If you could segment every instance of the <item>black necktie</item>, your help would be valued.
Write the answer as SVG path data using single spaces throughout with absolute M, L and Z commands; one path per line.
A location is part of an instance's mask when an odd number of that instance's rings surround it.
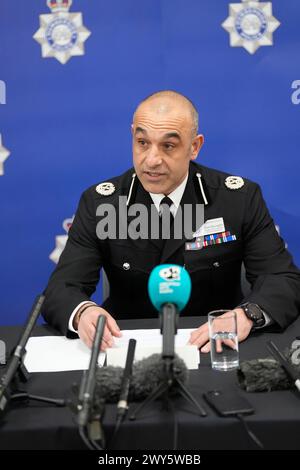
M 164 210 L 168 210 L 170 212 L 170 216 L 171 220 L 175 218 L 174 217 L 170 209 L 173 204 L 173 201 L 167 196 L 166 196 L 161 200 L 160 204 L 159 209 L 160 207 L 160 216 L 161 216 Z M 166 206 L 167 204 L 168 208 L 164 207 L 165 204 Z
M 172 237 L 172 229 L 174 218 L 174 217 L 170 209 L 173 204 L 173 202 L 169 197 L 165 196 L 161 201 L 160 203 L 159 210 L 160 219 L 159 236 L 162 242 L 162 247 L 163 249 L 164 244 L 167 239 Z M 169 215 L 166 214 L 169 213 Z

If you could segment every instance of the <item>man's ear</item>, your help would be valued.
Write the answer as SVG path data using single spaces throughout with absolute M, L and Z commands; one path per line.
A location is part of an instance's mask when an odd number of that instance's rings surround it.
M 192 143 L 192 147 L 191 160 L 195 160 L 197 157 L 200 150 L 204 143 L 204 136 L 205 135 L 199 134 L 193 139 Z
M 131 127 L 131 132 L 133 136 L 134 129 L 134 125 L 132 122 Z

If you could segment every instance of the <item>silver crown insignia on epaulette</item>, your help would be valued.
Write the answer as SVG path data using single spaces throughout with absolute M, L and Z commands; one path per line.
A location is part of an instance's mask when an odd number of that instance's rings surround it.
M 239 189 L 243 187 L 244 185 L 244 181 L 242 177 L 236 176 L 228 176 L 225 180 L 225 186 L 230 189 L 233 190 Z
M 109 196 L 114 193 L 116 189 L 113 183 L 109 182 L 105 182 L 100 184 L 95 188 L 97 193 L 104 196 Z

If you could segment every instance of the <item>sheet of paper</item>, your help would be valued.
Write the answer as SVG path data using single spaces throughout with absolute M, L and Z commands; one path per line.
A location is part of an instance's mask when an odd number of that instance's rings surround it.
M 157 353 L 161 354 L 162 350 L 162 336 L 159 329 L 148 329 L 144 330 L 122 330 L 123 336 L 120 338 L 115 338 L 115 345 L 107 350 L 107 365 L 110 365 L 123 367 L 125 366 L 128 343 L 131 338 L 135 339 L 137 340 L 135 355 L 135 360 L 140 360 L 149 356 Z M 187 345 L 190 337 L 190 333 L 195 329 L 179 329 L 175 338 L 175 350 L 179 357 L 183 359 L 189 369 L 197 369 L 200 359 L 198 348 L 195 346 Z
M 88 369 L 91 351 L 80 339 L 71 339 L 61 336 L 43 336 L 41 337 L 33 337 L 29 338 L 26 348 L 27 351 L 24 363 L 29 372 L 52 372 L 76 370 L 83 370 Z M 98 365 L 103 366 L 105 360 L 106 354 L 101 352 L 98 359 Z
M 76 370 L 84 370 L 88 368 L 90 357 L 90 350 L 80 339 L 71 339 L 61 336 L 30 337 L 26 347 L 25 365 L 29 372 L 54 372 Z M 125 363 L 129 339 L 133 338 L 137 340 L 135 356 L 135 360 L 140 360 L 153 354 L 162 352 L 162 336 L 159 329 L 146 329 L 142 330 L 122 330 L 123 336 L 120 338 L 115 338 L 115 346 L 107 350 L 107 365 L 112 365 L 124 367 Z M 187 345 L 190 335 L 193 329 L 179 329 L 175 338 L 175 348 L 176 352 L 185 362 L 189 369 L 197 369 L 199 361 L 199 352 L 196 346 Z M 98 362 L 100 366 L 104 365 L 106 354 L 100 352 Z

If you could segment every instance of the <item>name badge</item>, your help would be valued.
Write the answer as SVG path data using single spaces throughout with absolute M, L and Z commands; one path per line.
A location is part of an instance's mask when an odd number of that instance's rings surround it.
M 225 229 L 223 217 L 219 217 L 221 218 L 210 219 L 208 220 L 199 228 L 197 230 L 193 235 L 194 238 L 202 237 L 206 235 L 217 234 L 215 233 L 225 232 Z

